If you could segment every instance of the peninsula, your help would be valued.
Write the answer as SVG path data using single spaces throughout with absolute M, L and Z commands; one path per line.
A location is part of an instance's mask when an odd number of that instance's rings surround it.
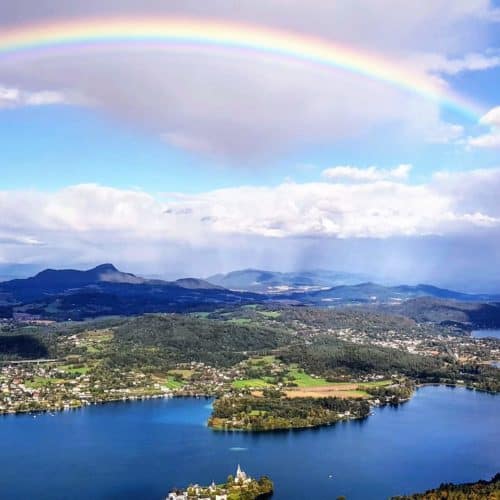
M 166 498 L 166 500 L 196 500 L 200 499 L 209 500 L 251 500 L 271 498 L 274 488 L 273 482 L 267 476 L 263 476 L 257 480 L 252 478 L 238 465 L 235 476 L 230 475 L 224 484 L 216 484 L 214 482 L 209 486 L 201 486 L 197 484 L 191 485 L 184 489 L 173 489 Z

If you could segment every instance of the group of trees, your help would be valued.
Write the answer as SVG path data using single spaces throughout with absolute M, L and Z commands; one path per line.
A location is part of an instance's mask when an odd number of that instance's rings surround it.
M 355 344 L 325 336 L 315 340 L 315 342 L 305 347 L 293 347 L 279 356 L 285 363 L 298 363 L 308 371 L 323 374 L 347 371 L 354 374 L 379 373 L 392 373 L 396 372 L 416 377 L 439 374 L 443 368 L 443 362 L 437 359 L 409 353 L 401 350 L 363 344 Z
M 14 335 L 0 335 L 0 361 L 5 360 L 28 359 L 34 359 L 47 357 L 48 353 L 47 345 L 37 336 L 29 334 L 16 334 Z
M 409 399 L 414 391 L 414 384 L 408 380 L 406 382 L 395 385 L 378 387 L 362 387 L 366 392 L 375 398 L 379 399 L 382 405 L 388 402 L 392 405 L 396 405 Z
M 396 331 L 406 331 L 417 328 L 417 324 L 414 320 L 401 316 L 397 316 L 363 310 L 356 308 L 346 308 L 342 309 L 338 308 L 300 307 L 288 307 L 281 310 L 280 320 L 286 322 L 298 322 L 323 329 L 335 328 L 336 329 L 344 329 L 348 328 L 356 330 L 379 332 L 384 332 L 389 330 Z
M 234 396 L 221 398 L 215 401 L 212 415 L 209 424 L 214 427 L 220 427 L 247 430 L 264 430 L 311 427 L 332 423 L 341 419 L 338 415 L 348 413 L 348 415 L 357 418 L 366 417 L 371 409 L 367 401 L 359 399 L 345 399 L 332 397 L 318 398 L 296 398 L 290 399 L 281 397 L 277 394 L 266 393 L 263 397 L 245 396 Z
M 430 490 L 424 493 L 415 494 L 407 496 L 403 496 L 393 497 L 393 500 L 441 500 L 445 499 L 452 500 L 498 500 L 500 497 L 500 473 L 498 473 L 489 481 L 482 480 L 475 483 L 456 484 L 442 484 L 439 488 Z
M 328 337 L 317 338 L 314 343 L 301 348 L 293 346 L 288 350 L 283 352 L 279 357 L 286 363 L 297 363 L 307 371 L 319 374 L 325 377 L 333 379 L 346 374 L 355 375 L 374 373 L 390 375 L 395 374 L 402 374 L 420 383 L 438 383 L 451 384 L 462 383 L 470 387 L 493 392 L 500 392 L 500 371 L 496 368 L 481 364 L 473 363 L 466 365 L 457 363 L 452 359 L 448 359 L 412 354 L 402 350 L 362 344 L 355 344 Z
M 114 340 L 109 362 L 116 364 L 137 365 L 166 362 L 173 363 L 197 361 L 216 366 L 231 366 L 248 357 L 247 352 L 260 352 L 275 348 L 286 344 L 290 336 L 281 328 L 275 328 L 254 324 L 243 324 L 205 319 L 191 316 L 174 314 L 176 315 L 147 315 L 133 318 L 115 328 Z

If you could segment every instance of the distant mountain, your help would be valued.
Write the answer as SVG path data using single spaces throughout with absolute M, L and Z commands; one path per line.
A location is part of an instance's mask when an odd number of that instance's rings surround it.
M 16 297 L 22 299 L 35 298 L 42 294 L 51 294 L 65 292 L 74 289 L 107 283 L 112 284 L 171 286 L 193 289 L 220 289 L 221 287 L 196 278 L 186 278 L 171 282 L 155 279 L 148 279 L 120 271 L 112 264 L 106 263 L 85 271 L 69 269 L 63 270 L 46 269 L 32 277 L 7 281 L 0 284 L 0 291 L 10 292 Z
M 487 303 L 479 302 L 469 302 L 430 297 L 421 297 L 413 299 L 407 300 L 399 304 L 385 305 L 380 306 L 379 309 L 386 313 L 405 316 L 413 319 L 418 322 L 429 322 L 444 325 L 455 325 L 463 327 L 467 329 L 472 328 L 496 328 L 500 327 L 500 303 L 491 302 Z
M 213 289 L 224 290 L 224 287 L 208 282 L 208 281 L 196 278 L 180 278 L 182 279 L 177 279 L 174 283 L 179 286 L 183 288 L 190 289 Z
M 0 283 L 0 317 L 10 317 L 18 315 L 58 319 L 78 319 L 106 315 L 123 315 L 140 314 L 146 312 L 177 312 L 193 310 L 208 310 L 227 305 L 261 301 L 264 297 L 249 293 L 231 291 L 197 278 L 186 278 L 171 282 L 154 279 L 146 279 L 130 273 L 121 272 L 113 264 L 104 264 L 88 270 L 61 270 L 47 269 L 30 278 L 12 280 Z
M 66 292 L 70 290 L 103 283 L 113 283 L 142 284 L 147 281 L 132 274 L 119 272 L 113 264 L 102 264 L 92 269 L 84 271 L 70 269 L 62 270 L 47 269 L 38 273 L 32 277 L 7 281 L 0 284 L 0 292 L 10 293 L 13 299 L 22 301 L 31 300 L 35 300 L 44 296 L 54 294 Z
M 468 294 L 440 288 L 430 285 L 415 285 L 385 286 L 369 282 L 326 287 L 327 282 L 355 280 L 356 275 L 329 271 L 311 271 L 292 273 L 282 273 L 249 269 L 222 275 L 216 275 L 206 280 L 195 278 L 185 278 L 172 281 L 145 278 L 121 271 L 111 264 L 103 264 L 88 270 L 61 270 L 47 269 L 29 278 L 12 280 L 0 283 L 0 318 L 45 318 L 59 320 L 71 319 L 75 320 L 108 315 L 133 315 L 151 312 L 174 312 L 207 311 L 219 308 L 269 302 L 331 307 L 335 306 L 358 305 L 378 308 L 424 321 L 465 323 L 486 325 L 498 322 L 499 304 L 486 304 L 500 301 L 500 295 Z
M 302 302 L 320 305 L 354 303 L 381 303 L 396 304 L 401 303 L 407 300 L 419 297 L 429 297 L 471 302 L 479 302 L 500 301 L 500 294 L 495 295 L 485 294 L 469 294 L 440 288 L 430 285 L 422 284 L 414 286 L 407 285 L 393 286 L 385 286 L 369 282 L 355 285 L 333 287 L 328 289 L 289 294 L 282 297 Z
M 255 269 L 245 269 L 231 272 L 224 274 L 217 274 L 207 278 L 208 282 L 233 290 L 239 290 L 273 294 L 278 293 L 288 293 L 296 291 L 303 291 L 318 290 L 340 285 L 350 285 L 362 282 L 367 279 L 361 275 L 349 273 L 324 270 L 317 270 L 293 272 L 280 272 Z

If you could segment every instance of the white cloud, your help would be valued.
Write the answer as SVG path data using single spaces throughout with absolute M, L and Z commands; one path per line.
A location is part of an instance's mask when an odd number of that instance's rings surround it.
M 500 148 L 500 106 L 496 106 L 480 118 L 480 124 L 490 127 L 490 132 L 474 137 L 469 137 L 466 144 L 471 148 L 475 148 L 496 149 Z
M 69 187 L 54 193 L 30 192 L 0 192 L 0 211 L 3 215 L 0 230 L 3 235 L 30 234 L 28 243 L 43 242 L 50 247 L 58 244 L 107 249 L 118 242 L 145 245 L 159 248 L 166 243 L 201 247 L 215 240 L 218 245 L 231 245 L 232 236 L 275 238 L 380 238 L 450 234 L 454 233 L 465 234 L 483 227 L 498 227 L 500 223 L 500 208 L 495 201 L 500 187 L 500 169 L 474 171 L 460 174 L 442 173 L 426 184 L 414 185 L 399 182 L 408 172 L 407 165 L 389 171 L 390 180 L 380 176 L 380 171 L 371 171 L 372 179 L 367 182 L 342 184 L 325 182 L 298 184 L 289 182 L 273 187 L 234 187 L 194 195 L 170 194 L 164 201 L 141 191 L 123 190 L 89 184 Z M 358 175 L 360 169 L 352 169 L 348 175 Z
M 56 104 L 60 104 L 69 102 L 67 98 L 63 93 L 59 92 L 42 90 L 43 91 L 27 91 L 12 87 L 2 86 L 0 84 L 0 108 L 4 108 L 24 106 L 38 106 Z
M 445 275 L 450 277 L 474 275 L 476 281 L 483 272 L 483 282 L 491 281 L 491 267 L 499 267 L 500 211 L 498 196 L 500 189 L 500 168 L 461 172 L 440 172 L 427 183 L 416 185 L 392 179 L 353 183 L 320 182 L 299 184 L 290 182 L 273 187 L 242 186 L 196 194 L 169 193 L 159 197 L 140 191 L 118 189 L 91 184 L 71 186 L 54 192 L 26 191 L 0 191 L 0 262 L 37 262 L 56 267 L 113 261 L 125 269 L 157 274 L 168 272 L 198 275 L 244 266 L 259 266 L 296 269 L 322 266 L 377 273 L 382 271 L 393 280 L 416 279 L 417 272 L 428 278 Z
M 486 20 L 492 23 L 495 23 L 500 22 L 500 8 L 489 7 L 489 8 L 485 10 L 481 17 L 482 17 Z
M 35 238 L 30 236 L 26 236 L 10 234 L 0 234 L 0 245 L 29 246 L 36 246 L 43 245 L 44 243 Z
M 500 66 L 500 52 L 488 50 L 486 53 L 467 53 L 459 58 L 452 58 L 442 54 L 431 54 L 427 53 L 415 55 L 416 61 L 427 71 L 434 72 L 446 75 L 455 75 L 463 72 L 472 71 L 481 71 L 495 68 Z
M 432 184 L 436 190 L 444 195 L 453 199 L 455 206 L 459 207 L 464 213 L 474 213 L 479 212 L 496 218 L 500 216 L 500 206 L 498 202 L 498 194 L 500 191 L 500 168 L 493 168 L 489 169 L 477 169 L 472 171 L 456 172 L 438 172 L 433 177 Z
M 375 166 L 372 166 L 364 168 L 352 166 L 336 166 L 325 169 L 322 173 L 323 177 L 329 180 L 338 181 L 365 182 L 371 182 L 385 180 L 401 181 L 406 180 L 411 170 L 412 166 L 408 164 L 402 164 L 392 169 L 382 169 Z
M 483 116 L 481 117 L 480 122 L 481 124 L 491 126 L 496 126 L 500 127 L 500 106 L 497 106 L 490 110 Z
M 191 197 L 170 205 L 173 211 L 188 208 L 192 210 L 185 218 L 187 225 L 203 218 L 210 231 L 220 234 L 234 234 L 284 238 L 288 237 L 381 238 L 400 236 L 418 236 L 468 231 L 474 228 L 496 226 L 500 223 L 500 213 L 498 207 L 488 207 L 487 211 L 478 209 L 480 202 L 478 198 L 491 190 L 495 183 L 481 183 L 477 190 L 468 192 L 469 205 L 466 211 L 462 209 L 463 200 L 458 200 L 450 190 L 440 188 L 440 183 L 421 185 L 412 185 L 375 178 L 369 182 L 349 184 L 313 183 L 301 184 L 287 183 L 274 188 L 246 187 L 226 189 Z M 358 169 L 349 169 L 348 174 L 359 175 Z M 407 169 L 403 167 L 396 175 L 404 175 Z M 494 173 L 496 178 L 500 179 L 500 169 Z
M 213 148 L 213 144 L 209 140 L 202 137 L 196 137 L 185 133 L 179 132 L 171 132 L 165 133 L 161 136 L 166 142 L 174 146 L 187 151 L 199 154 L 207 155 L 211 156 L 217 153 Z
M 474 148 L 495 149 L 500 148 L 500 131 L 469 138 L 467 143 L 470 147 Z
M 457 124 L 441 123 L 430 129 L 428 134 L 426 138 L 427 142 L 431 143 L 440 144 L 445 144 L 452 143 L 456 142 L 462 138 L 464 133 L 464 127 Z

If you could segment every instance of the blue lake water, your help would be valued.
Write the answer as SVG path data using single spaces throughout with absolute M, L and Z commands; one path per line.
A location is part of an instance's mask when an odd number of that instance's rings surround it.
M 482 338 L 491 337 L 500 339 L 500 330 L 494 329 L 485 329 L 481 330 L 475 330 L 471 332 L 472 337 L 477 338 Z
M 184 486 L 191 482 L 223 481 L 229 473 L 233 473 L 238 463 L 253 476 L 268 474 L 274 479 L 276 490 L 273 499 L 333 499 L 342 494 L 349 500 L 383 499 L 392 495 L 424 490 L 444 482 L 461 482 L 489 478 L 500 470 L 500 397 L 459 388 L 425 387 L 418 390 L 411 401 L 400 407 L 376 409 L 374 415 L 361 422 L 352 421 L 321 429 L 259 434 L 213 432 L 204 425 L 210 411 L 209 401 L 202 399 L 153 400 L 142 402 L 109 404 L 55 414 L 8 416 L 0 417 L 0 497 L 12 499 L 162 499 L 172 486 Z

